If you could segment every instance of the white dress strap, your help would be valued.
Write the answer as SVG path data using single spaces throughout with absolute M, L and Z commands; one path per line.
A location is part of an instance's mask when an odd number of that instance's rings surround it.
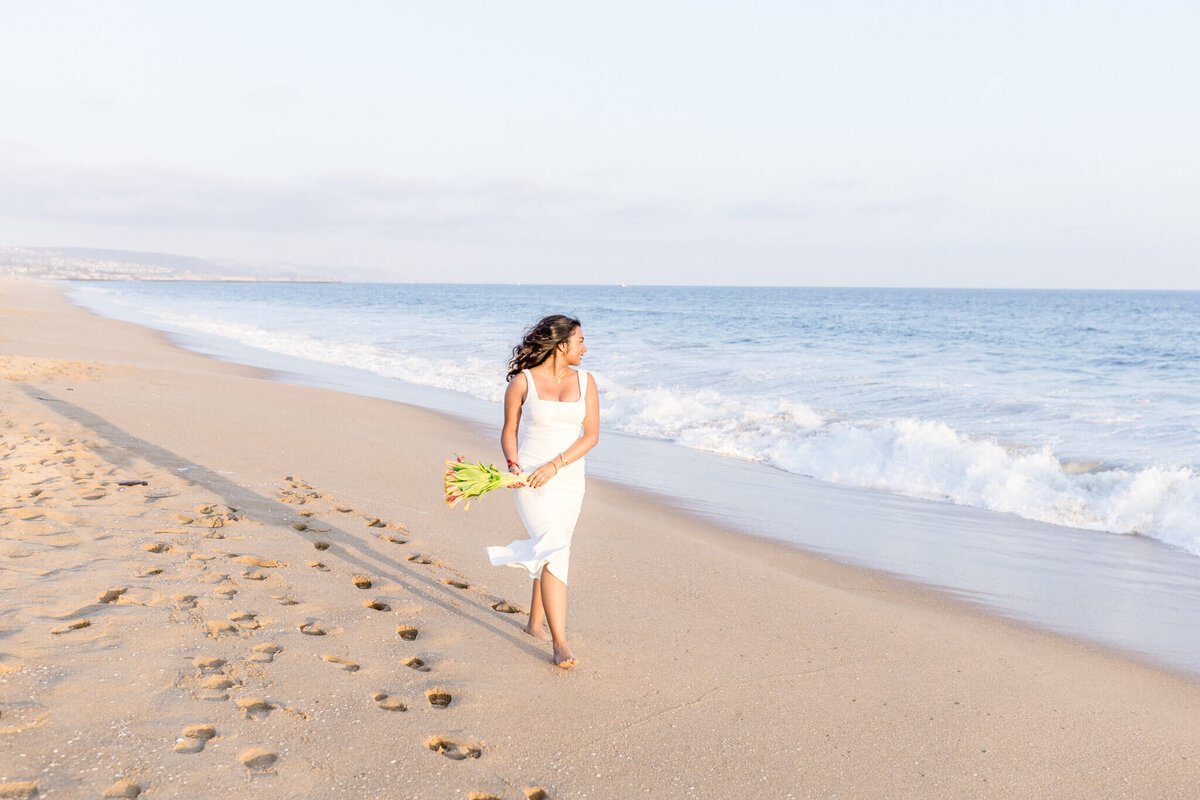
M 526 399 L 530 396 L 531 391 L 534 399 L 540 400 L 540 396 L 538 395 L 532 374 L 529 369 L 524 369 L 523 372 L 525 374 L 527 382 L 527 386 Z

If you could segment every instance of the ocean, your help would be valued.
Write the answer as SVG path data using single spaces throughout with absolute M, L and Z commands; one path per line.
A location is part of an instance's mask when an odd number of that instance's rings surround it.
M 525 327 L 549 312 L 579 317 L 589 350 L 583 362 L 601 388 L 602 442 L 588 468 L 607 479 L 633 484 L 741 528 L 923 581 L 1022 619 L 1149 655 L 1177 667 L 1200 670 L 1200 648 L 1159 618 L 1159 633 L 1136 633 L 1141 622 L 1114 621 L 1103 612 L 1093 624 L 1067 618 L 1040 589 L 1011 589 L 1013 572 L 1042 585 L 1087 578 L 1097 584 L 1075 590 L 1103 605 L 1105 591 L 1129 604 L 1128 590 L 1177 609 L 1180 625 L 1200 604 L 1200 293 L 1175 292 L 277 283 L 71 282 L 68 296 L 95 312 L 164 330 L 192 349 L 275 370 L 289 379 L 436 408 L 485 425 L 498 425 L 507 357 Z M 882 528 L 876 535 L 845 534 L 838 521 L 850 507 L 868 515 L 857 527 Z M 967 552 L 998 568 L 990 577 L 965 559 Z M 1178 597 L 1162 600 L 1163 584 L 1174 586 Z M 499 462 L 497 452 L 463 455 Z

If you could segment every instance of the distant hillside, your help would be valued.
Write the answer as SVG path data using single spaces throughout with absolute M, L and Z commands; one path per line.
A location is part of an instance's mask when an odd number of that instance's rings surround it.
M 182 273 L 205 274 L 233 274 L 230 270 L 200 258 L 171 254 L 75 247 L 65 247 L 42 251 L 67 257 L 93 261 L 137 265 L 153 268 L 166 268 Z
M 321 277 L 309 275 L 290 267 L 268 268 L 231 267 L 193 257 L 172 254 L 74 247 L 40 248 L 18 247 L 0 247 L 0 277 L 24 277 L 61 280 L 237 280 L 328 280 Z

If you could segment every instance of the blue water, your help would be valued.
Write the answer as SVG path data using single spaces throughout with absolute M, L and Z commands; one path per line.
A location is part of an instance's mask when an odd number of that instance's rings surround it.
M 547 313 L 564 312 L 582 319 L 589 350 L 584 363 L 599 380 L 604 428 L 764 465 L 822 481 L 1008 513 L 1032 520 L 1103 532 L 1137 533 L 1200 556 L 1200 293 L 802 288 L 467 286 L 458 285 L 115 282 L 73 284 L 74 299 L 96 310 L 180 333 L 230 340 L 253 348 L 497 402 L 502 395 L 506 358 L 526 325 Z

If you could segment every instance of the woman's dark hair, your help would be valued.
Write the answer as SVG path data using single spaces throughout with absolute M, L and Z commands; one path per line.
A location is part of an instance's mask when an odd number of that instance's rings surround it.
M 561 315 L 551 315 L 543 318 L 525 331 L 522 341 L 514 347 L 506 380 L 509 381 L 524 369 L 535 367 L 546 361 L 558 346 L 567 342 L 576 329 L 580 327 L 580 322 L 576 319 Z

